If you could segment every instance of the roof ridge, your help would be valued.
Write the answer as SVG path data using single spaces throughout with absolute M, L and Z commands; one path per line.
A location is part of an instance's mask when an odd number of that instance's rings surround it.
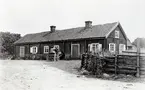
M 72 29 L 81 28 L 86 27 L 84 26 L 80 26 L 78 27 L 65 29 L 60 29 L 56 31 L 60 31 Z M 104 25 L 116 23 L 119 23 L 117 22 L 111 22 L 113 23 L 108 23 L 100 24 L 92 25 L 93 28 L 93 26 L 97 26 L 102 25 L 100 26 Z
M 66 29 L 58 29 L 55 31 L 62 31 L 75 29 L 80 28 L 84 28 L 86 26 L 82 26 L 78 27 L 72 28 L 74 27 Z M 108 23 L 100 24 L 92 25 L 92 27 L 101 25 L 101 26 L 109 24 L 117 23 L 119 22 L 111 22 L 113 23 Z M 26 34 L 27 35 L 38 34 L 43 33 L 47 33 L 51 31 L 43 31 L 41 32 L 34 33 Z
M 60 40 L 64 40 L 77 39 L 86 38 L 101 37 L 105 37 L 113 28 L 114 27 L 118 24 L 118 22 L 114 22 L 112 23 L 108 23 L 102 24 L 92 25 L 92 28 L 85 29 L 85 27 L 78 27 L 66 29 L 62 29 L 58 30 L 58 28 L 55 32 L 49 33 L 52 31 L 46 31 L 35 33 L 27 34 L 24 36 L 19 40 L 15 42 L 15 44 L 20 43 L 31 42 L 29 43 L 34 42 L 40 42 Z M 83 32 L 84 31 L 86 32 Z M 35 38 L 32 38 L 33 37 Z
M 105 36 L 106 37 L 108 37 L 113 30 L 119 25 L 119 22 L 115 22 L 117 23 L 114 22 L 114 25 L 115 24 Z M 112 23 L 112 24 L 113 24 L 113 23 Z

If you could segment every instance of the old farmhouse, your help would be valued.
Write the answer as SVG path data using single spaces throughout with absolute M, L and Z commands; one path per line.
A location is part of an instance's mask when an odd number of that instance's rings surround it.
M 58 49 L 65 54 L 65 58 L 63 59 L 79 59 L 84 52 L 89 50 L 89 51 L 93 49 L 94 50 L 107 50 L 113 53 L 117 53 L 117 54 L 126 49 L 127 43 L 127 37 L 122 27 L 119 22 L 110 23 L 98 25 L 92 25 L 92 21 L 86 21 L 84 27 L 80 27 L 62 30 L 56 30 L 56 26 L 50 26 L 50 31 L 26 35 L 14 43 L 15 45 L 15 56 L 23 58 L 33 56 L 31 55 L 39 56 L 43 56 L 44 59 L 48 54 L 52 52 L 52 48 L 56 47 L 60 48 Z

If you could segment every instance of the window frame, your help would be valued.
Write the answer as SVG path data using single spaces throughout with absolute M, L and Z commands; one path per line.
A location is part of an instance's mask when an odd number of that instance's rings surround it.
M 119 38 L 120 34 L 119 30 L 115 30 L 115 38 Z
M 95 45 L 95 51 L 93 52 L 97 52 L 97 49 L 99 45 L 99 43 L 92 43 L 92 50 Z M 96 45 L 97 45 L 97 46 L 96 47 Z
M 89 44 L 88 45 L 88 51 L 94 52 L 97 52 L 97 48 L 99 52 L 102 51 L 102 44 L 98 43 L 91 43 Z M 94 45 L 95 47 L 95 51 L 93 49 Z M 100 46 L 101 46 L 101 47 L 100 48 Z
M 30 49 L 30 53 L 35 54 L 39 53 L 38 52 L 38 47 L 36 46 L 32 46 Z M 36 50 L 34 50 L 35 47 Z M 35 52 L 34 53 L 34 51 L 35 51 Z
M 44 46 L 44 52 L 45 54 L 49 53 L 49 46 Z M 48 49 L 48 50 L 47 51 L 47 49 Z
M 116 50 L 116 44 L 114 43 L 109 43 L 109 51 L 111 52 L 115 52 Z M 111 45 L 113 45 L 114 49 L 112 51 L 111 49 Z

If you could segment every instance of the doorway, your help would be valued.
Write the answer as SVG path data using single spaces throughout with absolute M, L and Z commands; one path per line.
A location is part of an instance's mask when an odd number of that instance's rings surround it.
M 71 58 L 76 59 L 80 57 L 80 45 L 78 44 L 71 44 Z

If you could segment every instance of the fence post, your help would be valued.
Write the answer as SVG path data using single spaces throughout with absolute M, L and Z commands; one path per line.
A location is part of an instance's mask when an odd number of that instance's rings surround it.
M 117 55 L 115 53 L 115 76 L 117 73 Z
M 140 77 L 140 40 L 137 40 L 137 72 L 136 77 Z

